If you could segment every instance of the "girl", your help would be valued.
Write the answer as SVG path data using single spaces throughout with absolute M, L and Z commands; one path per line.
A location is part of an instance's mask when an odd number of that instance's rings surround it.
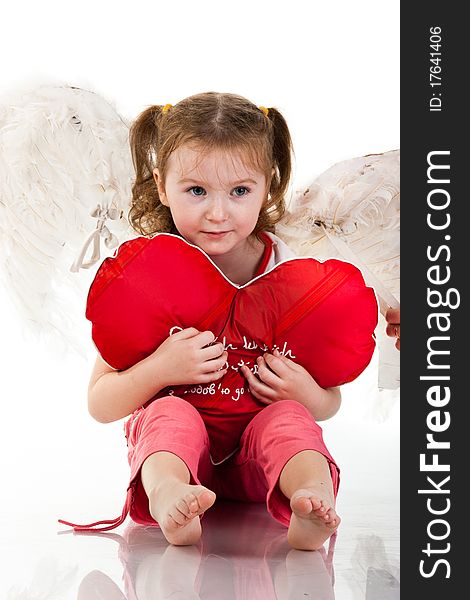
M 334 508 L 340 473 L 322 440 L 321 430 L 316 421 L 332 417 L 341 405 L 338 388 L 321 389 L 305 369 L 276 351 L 259 356 L 257 374 L 242 366 L 248 389 L 261 407 L 245 429 L 235 452 L 214 464 L 203 413 L 184 400 L 165 393 L 166 387 L 181 384 L 206 384 L 219 381 L 227 371 L 227 351 L 212 332 L 188 328 L 169 336 L 151 355 L 125 371 L 113 371 L 98 355 L 89 384 L 89 412 L 100 422 L 110 422 L 132 415 L 125 425 L 131 471 L 128 499 L 122 517 L 109 528 L 121 523 L 128 511 L 135 522 L 159 526 L 168 542 L 178 545 L 196 544 L 201 536 L 200 516 L 212 506 L 217 496 L 243 501 L 266 501 L 269 513 L 288 528 L 288 539 L 293 548 L 311 550 L 320 548 L 341 522 Z M 152 106 L 141 114 L 131 128 L 130 140 L 136 174 L 129 220 L 136 231 L 144 235 L 165 231 L 178 235 L 204 251 L 229 280 L 241 286 L 293 254 L 272 231 L 284 212 L 284 197 L 291 174 L 291 140 L 286 121 L 275 108 L 258 107 L 238 95 L 209 92 L 192 96 L 173 106 Z

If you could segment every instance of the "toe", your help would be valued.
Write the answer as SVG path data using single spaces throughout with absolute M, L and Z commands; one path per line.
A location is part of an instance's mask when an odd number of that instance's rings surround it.
M 186 495 L 185 499 L 184 499 L 189 513 L 196 514 L 199 510 L 200 509 L 196 495 L 193 493 L 191 493 Z
M 178 511 L 185 517 L 189 517 L 191 514 L 191 510 L 188 502 L 186 498 L 184 497 L 179 499 L 178 499 L 175 505 L 177 510 Z
M 320 516 L 327 511 L 329 507 L 319 498 L 310 491 L 306 489 L 300 489 L 291 497 L 291 508 L 303 515 L 309 515 L 312 511 L 318 516 Z
M 310 499 L 312 506 L 313 511 L 317 512 L 318 511 L 323 512 L 324 510 L 324 505 L 323 501 L 318 498 L 314 496 L 311 496 Z
M 317 517 L 324 521 L 329 521 L 331 518 L 332 514 L 334 514 L 334 511 L 331 506 L 327 501 L 323 500 L 319 502 L 321 504 L 318 508 L 313 511 L 316 517 Z
M 198 500 L 199 508 L 202 512 L 203 511 L 207 510 L 215 501 L 216 497 L 215 493 L 209 490 L 205 490 L 199 495 Z
M 312 510 L 312 505 L 310 499 L 304 496 L 299 495 L 291 498 L 291 507 L 294 512 L 300 515 L 305 516 L 309 514 Z
M 331 508 L 325 516 L 324 521 L 325 519 L 325 524 L 329 527 L 334 529 L 335 528 L 339 525 L 340 519 L 333 508 Z
M 199 515 L 209 508 L 214 502 L 216 497 L 213 491 L 202 489 L 202 491 L 191 492 L 185 495 L 178 505 L 178 507 L 188 518 L 192 518 L 197 515 Z

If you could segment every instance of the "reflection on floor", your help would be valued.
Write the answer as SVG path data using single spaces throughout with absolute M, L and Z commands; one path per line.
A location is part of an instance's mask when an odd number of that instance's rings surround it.
M 119 556 L 123 564 L 125 595 L 106 575 L 98 571 L 92 571 L 82 581 L 78 595 L 78 600 L 96 600 L 100 598 L 149 600 L 154 598 L 217 599 L 232 600 L 245 598 L 268 600 L 307 597 L 329 600 L 334 598 L 332 564 L 334 541 L 330 544 L 330 552 L 304 552 L 291 549 L 286 542 L 285 528 L 271 519 L 262 504 L 244 505 L 224 501 L 203 516 L 204 534 L 200 545 L 191 547 L 176 547 L 167 545 L 160 531 L 153 528 L 129 525 L 122 536 L 112 536 L 119 546 Z
M 351 518 L 344 519 L 340 528 L 321 551 L 310 552 L 293 550 L 286 541 L 286 529 L 268 514 L 263 504 L 247 504 L 219 501 L 202 518 L 203 535 L 199 545 L 190 547 L 169 546 L 158 527 L 143 527 L 129 521 L 116 532 L 96 533 L 72 533 L 48 518 L 28 525 L 27 517 L 21 528 L 5 521 L 0 524 L 2 531 L 8 532 L 1 545 L 2 580 L 1 586 L 10 583 L 0 597 L 9 600 L 281 600 L 399 600 L 398 537 L 393 505 L 356 505 L 357 512 L 351 507 Z M 28 563 L 35 563 L 33 575 L 27 572 Z M 381 518 L 370 519 L 374 508 Z M 14 527 L 19 535 L 14 539 Z
M 262 504 L 243 504 L 221 501 L 203 516 L 203 540 L 195 547 L 176 547 L 168 545 L 158 528 L 138 526 L 130 522 L 124 529 L 122 535 L 114 533 L 95 534 L 87 533 L 75 534 L 75 537 L 101 538 L 102 542 L 112 546 L 122 565 L 122 581 L 115 581 L 102 571 L 95 569 L 84 575 L 78 586 L 76 600 L 153 600 L 157 599 L 206 600 L 341 600 L 347 596 L 335 595 L 334 551 L 338 535 L 334 535 L 321 551 L 311 552 L 293 550 L 286 541 L 286 529 L 271 518 Z M 365 536 L 355 550 L 356 574 L 366 573 L 365 588 L 359 596 L 350 596 L 368 600 L 399 600 L 399 584 L 387 559 L 383 542 L 378 536 Z
M 198 547 L 172 547 L 166 543 L 159 529 L 136 526 L 129 520 L 116 531 L 104 534 L 57 534 L 67 529 L 56 521 L 61 517 L 80 523 L 116 516 L 121 510 L 128 481 L 128 467 L 121 421 L 104 426 L 91 420 L 85 408 L 89 366 L 78 368 L 76 361 L 51 365 L 33 345 L 3 346 L 1 383 L 6 390 L 2 416 L 5 426 L 0 437 L 0 467 L 3 482 L 0 517 L 0 600 L 158 600 L 168 598 L 175 600 L 399 600 L 399 414 L 395 410 L 387 420 L 373 420 L 367 415 L 366 404 L 376 400 L 364 381 L 344 386 L 342 409 L 335 418 L 322 424 L 326 442 L 342 470 L 337 509 L 342 521 L 336 537 L 320 553 L 291 550 L 286 540 L 286 529 L 271 518 L 263 504 L 240 504 L 219 501 L 203 516 L 203 537 Z M 21 365 L 28 364 L 28 378 L 13 369 L 12 360 Z M 375 385 L 375 374 L 370 373 L 371 385 Z M 17 415 L 28 415 L 19 423 Z

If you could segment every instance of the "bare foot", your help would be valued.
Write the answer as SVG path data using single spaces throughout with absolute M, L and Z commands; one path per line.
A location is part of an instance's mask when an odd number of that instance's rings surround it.
M 153 489 L 149 496 L 149 512 L 159 525 L 168 542 L 175 545 L 190 545 L 195 544 L 199 541 L 202 531 L 199 516 L 212 506 L 216 498 L 215 493 L 201 485 L 190 485 L 171 478 L 163 481 Z
M 323 490 L 319 491 L 313 488 L 297 490 L 292 496 L 290 502 L 292 511 L 291 519 L 288 531 L 288 541 L 293 548 L 301 550 L 316 550 L 322 547 L 325 542 L 339 526 L 341 519 L 334 510 L 333 503 L 328 500 Z

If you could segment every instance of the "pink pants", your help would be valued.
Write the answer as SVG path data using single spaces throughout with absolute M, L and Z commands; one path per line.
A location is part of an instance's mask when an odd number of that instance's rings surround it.
M 321 429 L 305 407 L 297 402 L 289 400 L 277 402 L 267 406 L 253 417 L 241 437 L 239 447 L 231 457 L 215 466 L 210 459 L 208 435 L 201 415 L 190 403 L 175 396 L 167 396 L 154 400 L 148 407 L 138 409 L 124 425 L 128 444 L 128 458 L 131 469 L 131 483 L 130 516 L 135 522 L 146 525 L 158 525 L 149 513 L 148 499 L 140 478 L 140 470 L 144 461 L 152 454 L 158 451 L 166 451 L 175 454 L 185 462 L 190 473 L 190 483 L 203 485 L 214 491 L 219 498 L 256 502 L 266 502 L 269 513 L 282 524 L 289 526 L 291 512 L 289 501 L 280 490 L 278 483 L 281 472 L 286 463 L 296 454 L 304 450 L 314 450 L 325 456 L 329 465 L 335 497 L 339 486 L 339 470 L 324 444 Z

